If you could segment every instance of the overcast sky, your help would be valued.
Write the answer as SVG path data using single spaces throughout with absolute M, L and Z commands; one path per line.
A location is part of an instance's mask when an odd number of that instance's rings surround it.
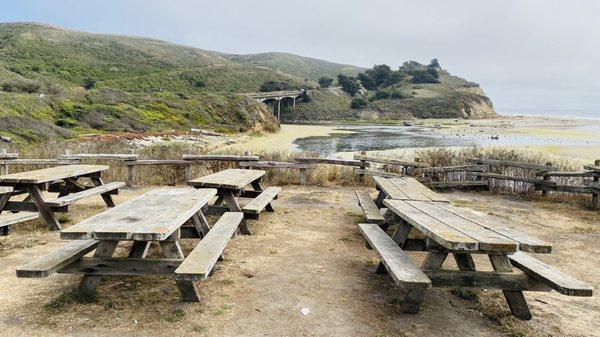
M 600 18 L 600 1 L 571 0 L 567 1 L 540 0 L 486 1 L 452 0 L 427 1 L 377 0 L 362 1 L 352 0 L 236 0 L 169 0 L 98 0 L 0 0 L 0 21 L 36 21 L 84 31 L 153 37 L 200 48 L 232 53 L 251 53 L 273 51 L 288 52 L 343 63 L 365 66 L 384 63 L 396 68 L 408 59 L 425 63 L 437 57 L 442 66 L 452 73 L 480 83 L 499 111 L 518 108 L 562 109 L 600 109 Z

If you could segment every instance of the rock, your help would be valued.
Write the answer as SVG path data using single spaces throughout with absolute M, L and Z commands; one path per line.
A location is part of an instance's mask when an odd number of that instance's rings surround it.
M 0 142 L 11 143 L 12 143 L 12 139 L 9 137 L 4 136 L 0 136 Z
M 403 125 L 406 126 L 412 126 L 412 124 L 406 121 L 403 121 Z

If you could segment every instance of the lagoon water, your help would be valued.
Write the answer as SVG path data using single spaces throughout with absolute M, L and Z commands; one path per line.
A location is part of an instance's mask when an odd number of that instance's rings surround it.
M 549 136 L 546 137 L 516 134 L 512 135 L 501 135 L 498 140 L 491 139 L 490 134 L 485 133 L 473 135 L 453 134 L 443 134 L 435 131 L 428 127 L 414 126 L 409 127 L 396 125 L 337 125 L 336 130 L 351 131 L 350 133 L 336 133 L 325 136 L 299 138 L 293 142 L 297 150 L 318 153 L 322 156 L 331 156 L 337 153 L 346 152 L 385 150 L 401 148 L 446 147 L 459 146 L 463 147 L 474 146 L 507 145 L 511 146 L 518 145 L 564 146 L 577 145 L 600 145 L 600 141 L 596 139 L 592 140 L 560 139 Z M 592 128 L 600 133 L 600 127 L 596 125 L 574 126 L 576 131 L 578 127 L 583 131 Z

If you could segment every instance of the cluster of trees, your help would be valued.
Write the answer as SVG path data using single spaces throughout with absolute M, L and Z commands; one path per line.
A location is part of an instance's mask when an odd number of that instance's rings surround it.
M 281 91 L 289 90 L 293 89 L 288 83 L 279 81 L 267 81 L 263 83 L 262 83 L 259 90 L 260 92 Z

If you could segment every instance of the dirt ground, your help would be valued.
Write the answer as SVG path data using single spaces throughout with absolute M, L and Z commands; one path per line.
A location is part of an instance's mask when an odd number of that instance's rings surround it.
M 378 261 L 375 253 L 366 249 L 356 224 L 362 220 L 352 190 L 286 187 L 275 204 L 276 212 L 263 215 L 260 220 L 251 222 L 252 236 L 237 235 L 225 249 L 225 260 L 218 263 L 214 275 L 198 285 L 203 299 L 201 303 L 182 303 L 173 279 L 161 277 L 134 277 L 106 278 L 98 289 L 99 297 L 90 303 L 79 303 L 68 296 L 79 280 L 79 276 L 57 274 L 45 279 L 17 279 L 14 272 L 17 267 L 64 244 L 56 232 L 48 232 L 39 220 L 17 225 L 10 236 L 0 238 L 0 336 L 7 336 L 276 336 L 523 336 L 600 336 L 600 302 L 598 294 L 591 298 L 566 297 L 556 293 L 526 293 L 534 318 L 526 323 L 512 318 L 499 291 L 454 291 L 436 288 L 429 292 L 420 313 L 415 315 L 402 314 L 398 307 L 403 294 L 387 277 L 373 274 Z M 511 218 L 524 230 L 554 244 L 554 253 L 540 258 L 589 283 L 597 290 L 600 283 L 600 212 L 587 211 L 580 207 L 544 201 L 528 201 L 513 198 L 470 193 L 450 193 L 449 197 L 458 205 L 472 208 L 489 214 Z M 60 219 L 68 226 L 103 210 L 102 201 L 94 199 L 73 205 L 67 216 Z M 115 201 L 122 202 L 144 192 L 144 190 L 125 190 Z M 478 268 L 490 269 L 488 261 L 477 258 Z M 191 251 L 194 241 L 184 242 L 184 250 Z M 453 260 L 449 258 L 444 267 L 455 268 Z M 311 310 L 307 317 L 301 314 L 302 307 Z M 420 261 L 424 255 L 416 252 L 413 257 Z M 123 255 L 127 248 L 124 244 L 117 252 Z M 158 247 L 154 246 L 151 254 L 159 255 Z

